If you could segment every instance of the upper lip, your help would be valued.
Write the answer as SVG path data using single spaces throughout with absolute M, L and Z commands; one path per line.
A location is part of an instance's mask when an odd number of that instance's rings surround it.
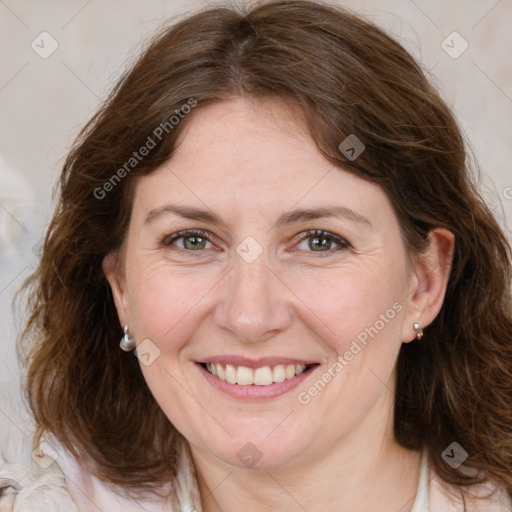
M 284 357 L 277 357 L 273 356 L 269 357 L 263 357 L 256 359 L 251 359 L 243 356 L 235 355 L 215 355 L 217 356 L 208 357 L 196 362 L 201 363 L 216 363 L 229 364 L 235 366 L 242 366 L 252 368 L 257 368 L 267 366 L 298 364 L 309 366 L 318 363 L 314 361 L 300 359 Z

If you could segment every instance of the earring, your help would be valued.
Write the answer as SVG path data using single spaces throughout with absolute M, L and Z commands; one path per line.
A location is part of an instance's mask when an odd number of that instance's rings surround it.
M 133 338 L 128 331 L 128 325 L 125 325 L 124 330 L 124 335 L 121 340 L 120 343 L 120 348 L 124 351 L 128 352 L 135 349 L 135 342 Z
M 416 336 L 417 340 L 420 340 L 423 336 L 423 330 L 420 323 L 415 323 L 417 322 L 413 323 L 413 327 L 417 332 Z

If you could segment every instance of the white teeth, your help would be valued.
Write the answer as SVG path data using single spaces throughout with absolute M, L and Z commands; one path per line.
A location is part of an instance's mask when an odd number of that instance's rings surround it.
M 237 370 L 236 379 L 236 383 L 240 385 L 252 385 L 254 382 L 254 374 L 253 370 L 247 367 L 241 366 L 239 366 Z
M 236 384 L 236 376 L 237 372 L 234 366 L 228 364 L 226 365 L 225 376 L 225 380 L 231 384 Z
M 297 364 L 296 367 L 295 371 L 296 375 L 299 375 L 304 372 L 305 368 L 306 369 L 305 365 L 303 365 Z
M 272 369 L 268 366 L 257 368 L 254 372 L 254 385 L 267 385 L 272 384 L 273 380 Z
M 268 385 L 281 382 L 291 379 L 298 375 L 302 374 L 306 369 L 306 365 L 296 364 L 285 365 L 279 364 L 273 367 L 267 366 L 254 369 L 242 366 L 236 366 L 228 364 L 224 365 L 219 363 L 207 363 L 206 368 L 212 375 L 216 376 L 221 380 L 226 381 L 231 384 L 246 385 Z
M 290 379 L 294 377 L 295 376 L 296 366 L 294 365 L 286 365 L 285 370 L 285 375 L 286 379 Z
M 285 369 L 284 365 L 277 365 L 274 367 L 273 374 L 273 381 L 276 382 L 281 382 L 285 380 L 286 378 Z

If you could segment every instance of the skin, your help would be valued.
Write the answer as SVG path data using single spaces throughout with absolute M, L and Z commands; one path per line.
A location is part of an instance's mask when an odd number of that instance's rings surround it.
M 187 118 L 185 130 L 180 134 L 178 149 L 169 161 L 137 183 L 128 233 L 120 253 L 106 256 L 103 267 L 112 288 L 121 325 L 128 324 L 137 344 L 148 338 L 161 350 L 158 359 L 141 369 L 154 396 L 171 422 L 189 441 L 205 512 L 244 510 L 333 510 L 406 512 L 411 510 L 416 492 L 421 453 L 400 447 L 393 438 L 393 397 L 397 358 L 402 342 L 417 342 L 413 321 L 427 327 L 441 310 L 453 252 L 454 236 L 444 228 L 431 231 L 429 250 L 408 266 L 399 223 L 388 198 L 380 187 L 333 166 L 321 155 L 305 131 L 299 115 L 277 101 L 257 102 L 232 98 L 225 102 L 197 108 Z M 241 400 L 224 394 L 206 382 L 195 361 L 221 354 L 236 354 L 256 359 L 265 356 L 298 357 L 320 363 L 298 388 L 270 400 Z M 351 345 L 352 341 L 398 301 L 401 309 L 308 404 L 299 403 L 298 394 L 312 386 Z M 342 218 L 315 219 L 281 227 L 276 226 L 277 217 L 293 209 L 332 206 L 344 206 L 367 218 L 370 224 Z M 172 203 L 214 211 L 224 221 L 217 225 L 164 213 L 144 222 L 151 210 Z M 165 246 L 162 239 L 184 229 L 201 229 L 213 237 L 195 247 L 183 238 Z M 325 230 L 349 242 L 348 247 L 329 240 L 324 250 L 312 238 L 294 239 L 310 229 Z M 249 236 L 256 240 L 263 252 L 249 264 L 235 250 Z M 236 455 L 250 441 L 262 455 L 254 467 L 247 467 Z

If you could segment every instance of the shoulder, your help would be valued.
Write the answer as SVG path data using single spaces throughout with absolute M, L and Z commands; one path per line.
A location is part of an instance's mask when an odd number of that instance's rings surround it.
M 93 503 L 94 509 L 105 510 L 112 512 L 160 512 L 164 509 L 173 512 L 193 510 L 201 510 L 199 493 L 193 465 L 188 447 L 185 442 L 180 443 L 180 457 L 177 477 L 172 484 L 173 490 L 171 503 L 152 496 L 142 500 L 134 500 L 126 496 L 121 488 L 114 488 L 101 481 L 94 475 L 86 470 L 75 457 L 53 440 L 45 446 L 52 446 L 51 455 L 44 455 L 36 462 L 25 465 L 18 464 L 0 468 L 0 489 L 4 487 L 4 492 L 0 492 L 0 512 L 71 512 L 79 512 L 90 510 Z
M 429 505 L 429 512 L 498 512 L 512 512 L 512 501 L 506 490 L 490 481 L 482 484 L 477 484 L 470 486 L 458 486 L 450 484 L 439 477 L 435 472 L 431 471 L 430 476 L 429 492 L 430 496 Z
M 50 510 L 56 512 L 79 512 L 67 489 L 64 476 L 58 465 L 50 457 L 44 456 L 39 459 L 40 465 L 34 461 L 23 464 L 15 464 L 3 462 L 0 469 L 0 511 L 5 512 L 46 512 Z

